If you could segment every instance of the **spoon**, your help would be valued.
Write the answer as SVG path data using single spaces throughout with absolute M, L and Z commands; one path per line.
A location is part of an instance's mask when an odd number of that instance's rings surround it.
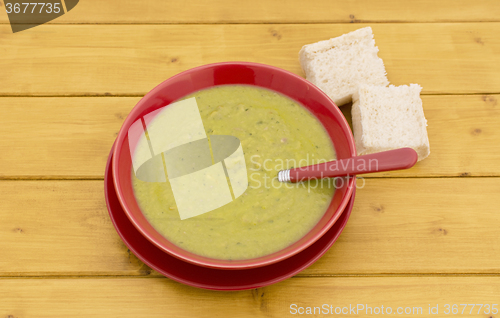
M 278 176 L 279 182 L 289 182 L 294 183 L 314 179 L 328 178 L 378 172 L 407 169 L 412 167 L 417 162 L 418 156 L 415 150 L 411 148 L 401 148 L 398 149 L 348 158 L 302 167 L 279 171 Z

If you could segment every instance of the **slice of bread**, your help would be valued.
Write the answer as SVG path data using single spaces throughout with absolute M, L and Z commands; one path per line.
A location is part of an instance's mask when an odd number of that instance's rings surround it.
M 357 151 L 359 155 L 378 152 L 405 147 L 413 148 L 418 154 L 419 161 L 427 157 L 430 152 L 429 141 L 426 127 L 427 123 L 424 114 L 420 94 L 422 87 L 417 84 L 397 86 L 391 85 L 387 87 L 369 85 L 361 85 L 357 93 L 353 94 L 352 121 Z
M 352 94 L 356 92 L 360 84 L 371 84 L 385 86 L 389 84 L 383 62 L 377 55 L 378 49 L 375 44 L 371 27 L 366 27 L 338 37 L 303 46 L 299 53 L 299 58 L 301 66 L 305 73 L 306 79 L 321 89 L 339 106 L 351 101 Z

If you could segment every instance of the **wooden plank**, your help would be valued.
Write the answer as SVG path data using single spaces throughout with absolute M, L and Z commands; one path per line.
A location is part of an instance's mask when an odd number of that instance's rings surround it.
M 323 278 L 319 279 L 293 278 L 278 284 L 254 290 L 235 292 L 219 292 L 197 289 L 162 278 L 150 279 L 119 278 L 113 279 L 0 279 L 0 314 L 4 317 L 49 317 L 53 318 L 62 317 L 206 317 L 285 317 L 291 315 L 299 315 L 299 308 L 306 315 L 307 307 L 319 307 L 325 311 L 316 310 L 316 316 L 325 315 L 335 315 L 335 308 L 339 312 L 345 306 L 344 313 L 354 317 L 379 316 L 383 307 L 383 314 L 397 314 L 398 310 L 406 317 L 421 317 L 429 316 L 430 307 L 438 307 L 434 317 L 450 317 L 453 304 L 457 304 L 457 314 L 472 317 L 497 317 L 491 312 L 498 312 L 498 295 L 500 291 L 500 277 L 382 277 L 370 278 Z M 489 304 L 489 306 L 465 307 L 458 304 Z M 357 311 L 348 307 L 358 308 L 358 304 L 363 306 Z
M 5 168 L 1 173 L 3 177 L 11 175 L 22 177 L 30 176 L 55 177 L 67 176 L 71 178 L 103 178 L 105 166 L 109 152 L 123 122 L 127 115 L 140 98 L 92 98 L 0 98 L 0 111 L 3 123 L 0 127 L 0 135 L 2 139 L 0 146 L 0 162 Z
M 166 79 L 184 70 L 207 63 L 236 60 L 258 62 L 277 66 L 298 74 L 302 74 L 298 61 L 298 52 L 303 45 L 338 36 L 369 24 L 355 24 L 199 25 L 46 25 L 12 35 L 9 25 L 0 25 L 0 39 L 2 46 L 0 65 L 3 75 L 0 79 L 0 95 L 128 95 L 141 96 Z M 500 23 L 486 23 L 420 24 L 371 24 L 379 50 L 379 55 L 385 62 L 389 80 L 395 84 L 420 83 L 423 87 L 423 94 L 500 93 L 500 39 L 497 35 L 500 31 Z
M 381 275 L 389 273 L 410 274 L 500 274 L 500 238 L 497 230 L 500 225 L 500 218 L 498 214 L 500 183 L 497 178 L 404 178 L 400 179 L 367 179 L 364 188 L 358 190 L 352 216 L 339 240 L 319 261 L 301 273 L 302 276 L 329 275 Z M 1 181 L 0 186 L 0 248 L 2 255 L 0 262 L 0 276 L 91 275 L 157 275 L 130 254 L 116 233 L 107 214 L 104 198 L 102 181 Z
M 357 191 L 354 209 L 344 232 L 335 245 L 326 255 L 303 273 L 308 275 L 345 274 L 367 273 L 374 274 L 400 273 L 499 273 L 500 268 L 495 266 L 492 261 L 500 252 L 500 240 L 496 232 L 500 222 L 497 207 L 500 203 L 500 199 L 495 193 L 500 190 L 500 184 L 497 178 L 456 178 L 406 179 L 367 179 L 364 188 Z
M 56 24 L 73 23 L 193 23 L 333 23 L 386 22 L 462 22 L 499 21 L 500 9 L 498 1 L 490 0 L 471 1 L 461 0 L 433 1 L 427 0 L 411 1 L 402 6 L 400 1 L 392 0 L 377 2 L 366 0 L 357 0 L 348 2 L 337 0 L 332 1 L 320 0 L 305 4 L 299 0 L 291 0 L 286 2 L 257 0 L 250 2 L 238 2 L 226 0 L 216 0 L 206 1 L 198 0 L 187 3 L 178 1 L 165 1 L 157 0 L 145 2 L 137 1 L 106 1 L 89 0 L 81 2 L 69 13 L 51 22 Z M 8 23 L 7 14 L 0 14 L 0 23 Z
M 97 181 L 62 181 L 58 182 L 48 181 L 9 181 L 0 183 L 1 193 L 0 208 L 3 222 L 0 226 L 0 236 L 5 238 L 0 244 L 1 255 L 0 266 L 11 275 L 54 275 L 64 273 L 91 275 L 119 273 L 136 275 L 144 269 L 149 270 L 134 255 L 130 253 L 115 231 L 109 217 L 104 199 L 103 184 Z M 103 270 L 102 264 L 107 264 L 108 270 Z
M 105 165 L 109 151 L 124 119 L 140 98 L 110 97 L 19 98 L 0 98 L 0 116 L 2 123 L 0 127 L 0 167 L 0 178 L 103 178 Z M 500 133 L 497 128 L 500 117 L 498 105 L 500 95 L 439 96 L 422 96 L 425 114 L 428 120 L 428 130 L 432 155 L 409 170 L 383 173 L 377 176 L 398 177 L 449 176 L 500 176 L 500 170 Z M 350 107 L 341 107 L 350 119 Z
M 500 119 L 500 111 L 498 107 L 499 95 L 472 95 L 470 96 L 422 96 L 424 111 L 428 124 L 427 128 L 430 144 L 431 153 L 429 157 L 418 163 L 412 168 L 408 170 L 395 171 L 364 175 L 364 177 L 397 177 L 450 176 L 500 176 L 500 170 L 496 166 L 500 159 L 500 134 L 496 128 Z M 350 119 L 350 107 L 346 107 L 346 117 Z

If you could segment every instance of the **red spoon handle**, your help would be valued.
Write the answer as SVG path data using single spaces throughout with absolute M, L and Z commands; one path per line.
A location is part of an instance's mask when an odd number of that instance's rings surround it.
M 414 149 L 408 148 L 402 148 L 393 150 L 377 153 L 337 160 L 319 164 L 291 169 L 289 173 L 285 171 L 280 172 L 281 177 L 289 178 L 289 182 L 298 182 L 312 179 L 329 178 L 351 175 L 397 170 L 406 169 L 410 168 L 417 162 L 418 156 Z

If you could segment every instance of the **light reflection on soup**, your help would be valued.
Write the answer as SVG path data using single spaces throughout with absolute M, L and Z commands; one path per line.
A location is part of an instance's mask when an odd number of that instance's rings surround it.
M 332 143 L 320 122 L 303 107 L 289 98 L 269 90 L 245 85 L 225 85 L 199 91 L 187 97 L 195 97 L 207 135 L 231 135 L 239 138 L 244 152 L 249 184 L 245 193 L 232 202 L 210 212 L 184 220 L 180 219 L 169 182 L 145 182 L 138 179 L 132 174 L 134 193 L 142 211 L 151 224 L 170 241 L 186 250 L 199 255 L 216 259 L 233 260 L 256 258 L 276 252 L 299 240 L 319 221 L 330 203 L 334 190 L 330 180 L 312 181 L 308 183 L 284 184 L 277 181 L 276 177 L 278 170 L 318 163 L 318 160 L 333 160 L 335 155 Z

